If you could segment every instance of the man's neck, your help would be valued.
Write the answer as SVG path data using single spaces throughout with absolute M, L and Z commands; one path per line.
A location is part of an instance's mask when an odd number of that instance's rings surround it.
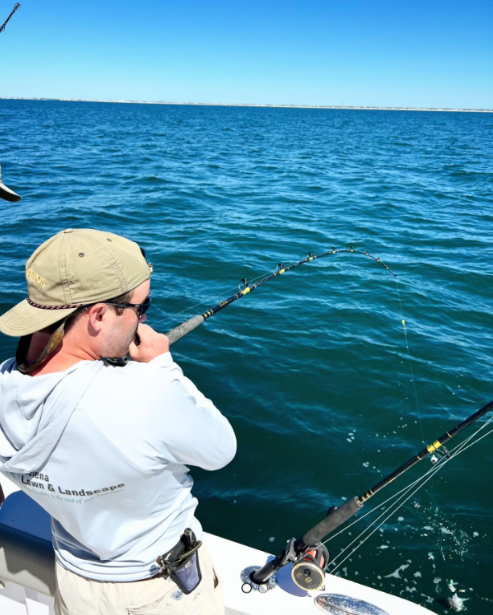
M 93 361 L 101 358 L 89 349 L 78 347 L 74 347 L 63 339 L 59 347 L 40 367 L 31 372 L 30 376 L 44 375 L 64 371 L 68 369 L 81 361 L 88 360 Z M 26 364 L 29 365 L 33 363 L 38 359 L 49 340 L 49 336 L 42 333 L 35 333 L 32 338 L 30 346 L 26 356 Z

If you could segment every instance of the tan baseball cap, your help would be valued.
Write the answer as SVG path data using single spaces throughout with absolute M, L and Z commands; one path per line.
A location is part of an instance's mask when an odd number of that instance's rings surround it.
M 153 270 L 152 265 L 148 264 L 138 244 L 123 237 L 111 233 L 89 229 L 67 229 L 50 238 L 39 247 L 28 260 L 26 266 L 26 275 L 29 298 L 24 300 L 0 317 L 0 331 L 9 336 L 20 337 L 32 334 L 61 320 L 83 306 L 114 298 L 130 291 L 149 278 Z

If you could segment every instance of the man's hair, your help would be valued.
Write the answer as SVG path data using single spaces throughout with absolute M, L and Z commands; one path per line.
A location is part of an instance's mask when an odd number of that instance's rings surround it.
M 129 303 L 133 293 L 133 290 L 130 291 L 119 296 L 115 298 L 107 300 L 107 301 L 111 303 L 125 305 L 123 304 Z M 121 308 L 115 307 L 115 312 L 116 310 L 117 315 L 122 315 L 124 311 L 124 308 Z

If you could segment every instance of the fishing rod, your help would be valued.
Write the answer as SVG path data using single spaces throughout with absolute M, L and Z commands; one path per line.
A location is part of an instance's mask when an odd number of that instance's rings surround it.
M 20 3 L 16 3 L 12 11 L 6 20 L 0 28 L 0 33 L 4 31 L 7 24 L 14 14 L 20 7 Z
M 305 590 L 316 590 L 323 586 L 325 581 L 325 569 L 328 564 L 328 549 L 321 543 L 322 539 L 333 532 L 358 512 L 368 500 L 378 492 L 425 458 L 442 448 L 447 459 L 451 458 L 450 453 L 444 445 L 460 432 L 492 410 L 493 406 L 493 400 L 426 447 L 362 495 L 354 497 L 339 507 L 330 508 L 325 518 L 305 533 L 301 538 L 288 540 L 286 547 L 279 555 L 260 568 L 256 567 L 247 569 L 243 577 L 244 583 L 242 589 L 246 594 L 253 590 L 266 591 L 274 585 L 269 582 L 278 570 L 289 563 L 293 563 L 292 578 L 299 587 Z
M 174 343 L 195 329 L 208 319 L 236 301 L 240 299 L 260 286 L 281 275 L 296 268 L 297 267 L 321 258 L 343 253 L 353 253 L 362 255 L 371 259 L 390 272 L 392 276 L 397 277 L 397 275 L 385 264 L 378 258 L 371 255 L 366 251 L 356 250 L 352 246 L 348 249 L 332 249 L 316 256 L 309 252 L 305 258 L 289 266 L 285 266 L 281 263 L 278 264 L 275 271 L 266 275 L 257 282 L 250 285 L 247 279 L 241 279 L 239 286 L 239 291 L 225 300 L 217 304 L 202 314 L 194 316 L 166 333 L 170 345 Z
M 215 305 L 202 314 L 198 314 L 180 324 L 166 333 L 170 346 L 198 327 L 208 319 L 220 311 L 264 284 L 297 267 L 321 258 L 343 253 L 352 253 L 362 255 L 371 259 L 390 273 L 395 279 L 398 276 L 384 263 L 378 257 L 374 257 L 366 251 L 356 250 L 351 245 L 349 249 L 336 249 L 333 247 L 328 251 L 315 256 L 310 251 L 306 257 L 290 265 L 284 266 L 283 263 L 279 263 L 274 271 L 266 275 L 256 282 L 250 285 L 248 279 L 241 279 L 238 292 L 221 302 Z M 105 360 L 109 363 L 116 366 L 125 366 L 128 362 L 128 357 L 121 358 L 106 358 Z M 135 338 L 137 344 L 141 343 L 136 333 Z M 162 320 L 156 323 L 152 323 L 154 327 Z

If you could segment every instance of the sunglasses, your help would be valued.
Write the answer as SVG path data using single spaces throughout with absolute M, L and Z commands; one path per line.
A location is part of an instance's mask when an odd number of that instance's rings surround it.
M 124 303 L 120 304 L 104 301 L 100 302 L 112 306 L 119 308 L 136 308 L 139 319 L 146 313 L 149 308 L 151 304 L 151 298 L 147 297 L 143 304 Z

